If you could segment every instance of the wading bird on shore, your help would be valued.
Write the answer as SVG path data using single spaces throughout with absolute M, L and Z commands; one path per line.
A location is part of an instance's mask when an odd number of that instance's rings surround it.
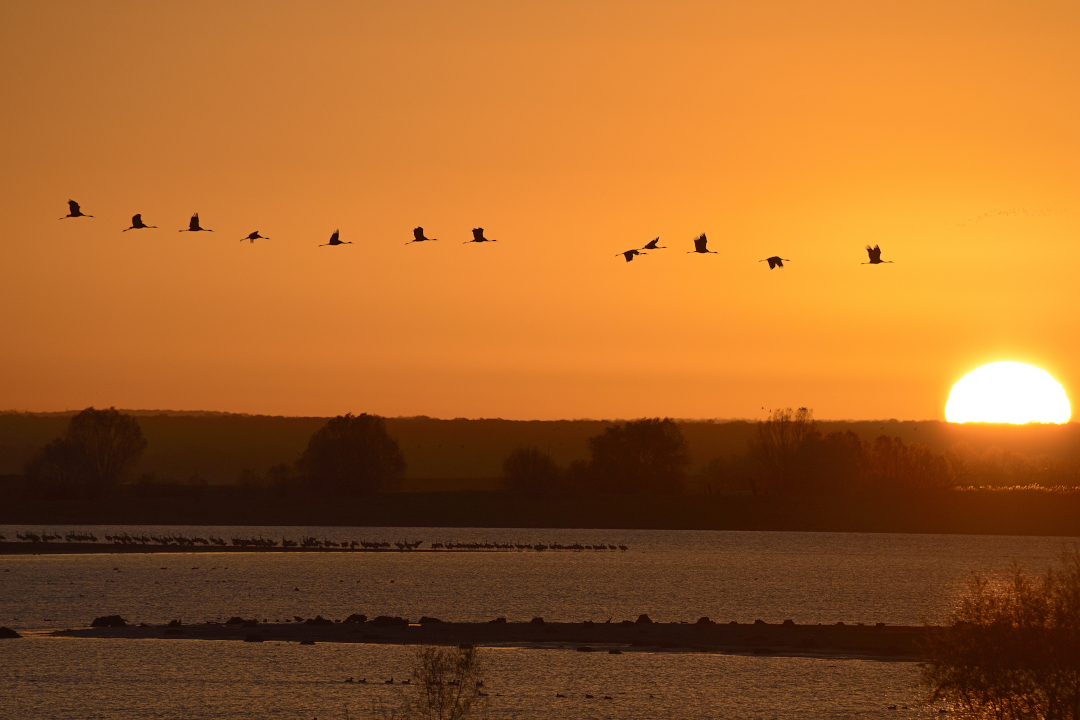
M 694 239 L 695 250 L 687 252 L 689 253 L 706 253 L 719 254 L 715 251 L 711 251 L 707 249 L 707 238 L 705 233 L 703 233 Z
M 759 260 L 759 262 L 768 262 L 770 271 L 771 270 L 777 267 L 782 268 L 784 267 L 783 262 L 790 262 L 790 259 L 785 259 L 778 256 L 773 256 L 763 260 Z
M 660 237 L 656 237 L 642 248 L 640 249 L 645 250 L 666 249 L 666 246 L 658 246 L 659 238 Z
M 862 264 L 876 264 L 891 263 L 894 261 L 885 261 L 881 260 L 881 250 L 879 245 L 875 245 L 874 247 L 867 245 L 866 250 L 869 256 L 869 262 L 861 263 Z
M 240 243 L 247 239 L 252 245 L 256 239 L 270 239 L 267 237 L 259 235 L 259 231 L 254 231 L 240 240 Z
M 320 245 L 318 247 L 327 246 L 334 246 L 344 244 L 353 244 L 350 242 L 346 242 L 340 241 L 339 236 L 339 230 L 335 230 L 330 239 L 328 243 Z
M 641 252 L 637 249 L 632 249 L 619 254 L 617 256 L 621 255 L 625 258 L 626 262 L 631 262 L 634 258 L 634 256 L 641 255 L 645 255 L 646 253 Z
M 81 212 L 79 203 L 73 200 L 68 200 L 69 210 L 69 214 L 59 219 L 79 217 L 95 217 Z
M 131 221 L 132 223 L 131 227 L 124 230 L 125 232 L 129 230 L 138 229 L 149 229 L 156 228 L 156 226 L 152 226 L 146 225 L 143 221 L 141 217 L 141 212 L 133 216 Z
M 473 239 L 462 244 L 489 242 L 495 242 L 497 240 L 484 237 L 484 228 L 473 228 L 472 231 L 473 235 Z
M 213 232 L 209 229 L 205 229 L 200 226 L 199 217 L 198 213 L 194 213 L 190 219 L 188 228 L 180 230 L 180 232 L 188 231 L 191 232 L 204 231 Z
M 419 226 L 413 229 L 414 239 L 406 244 L 410 244 L 418 242 L 431 241 L 437 241 L 437 238 L 426 238 L 423 227 Z

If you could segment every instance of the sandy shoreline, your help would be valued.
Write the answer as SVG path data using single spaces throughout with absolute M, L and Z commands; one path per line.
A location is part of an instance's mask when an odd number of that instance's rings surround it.
M 885 660 L 915 660 L 919 658 L 918 642 L 929 629 L 911 626 L 678 623 L 542 623 L 508 622 L 464 623 L 438 622 L 392 626 L 367 623 L 334 622 L 318 625 L 299 623 L 261 623 L 249 625 L 210 623 L 172 627 L 157 625 L 73 629 L 53 631 L 50 636 L 77 638 L 233 640 L 256 642 L 334 642 L 388 644 L 471 644 L 479 646 L 514 646 L 564 648 L 583 652 L 676 651 L 711 652 L 740 654 L 859 658 Z

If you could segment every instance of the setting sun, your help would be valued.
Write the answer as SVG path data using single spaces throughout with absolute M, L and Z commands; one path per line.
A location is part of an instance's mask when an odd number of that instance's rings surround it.
M 996 362 L 979 368 L 965 376 L 953 386 L 945 409 L 946 419 L 950 422 L 986 422 L 1020 424 L 1032 422 L 1063 423 L 1069 420 L 1071 413 L 1070 403 L 1061 385 L 1044 370 L 1018 362 Z

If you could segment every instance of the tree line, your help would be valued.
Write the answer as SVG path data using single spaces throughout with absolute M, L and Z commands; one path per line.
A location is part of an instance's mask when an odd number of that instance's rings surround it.
M 1011 469 L 979 458 L 962 446 L 943 453 L 919 443 L 906 443 L 900 438 L 883 435 L 868 443 L 852 431 L 823 434 L 817 429 L 812 410 L 805 408 L 774 410 L 765 421 L 759 422 L 744 454 L 716 458 L 692 475 L 687 445 L 678 425 L 671 419 L 642 419 L 613 426 L 588 441 L 590 459 L 561 466 L 543 449 L 531 446 L 519 447 L 504 460 L 503 474 L 507 488 L 528 495 L 554 495 L 581 491 L 674 494 L 689 492 L 775 496 L 823 496 L 864 492 L 920 492 L 949 489 L 986 480 L 988 468 L 1005 471 L 992 478 L 1000 483 L 1005 473 L 1035 483 L 1036 471 L 1015 455 Z M 1075 468 L 1066 468 L 1057 476 L 1076 483 Z
M 961 446 L 944 452 L 884 434 L 869 443 L 853 432 L 820 433 L 809 408 L 775 410 L 757 426 L 743 454 L 715 458 L 692 474 L 688 444 L 678 424 L 670 418 L 648 418 L 613 424 L 587 440 L 589 458 L 560 465 L 544 448 L 520 445 L 503 460 L 503 484 L 509 490 L 526 496 L 558 496 L 580 492 L 632 494 L 749 494 L 767 496 L 822 496 L 870 491 L 919 492 L 982 484 L 1032 484 L 1052 475 L 1061 484 L 1077 485 L 1076 467 L 1051 466 L 1047 459 L 1028 459 L 1006 453 L 977 455 Z M 312 435 L 297 462 L 276 465 L 261 473 L 249 469 L 242 472 L 237 483 L 247 489 L 336 497 L 397 491 L 407 470 L 404 453 L 380 416 L 347 414 L 330 419 Z M 44 446 L 25 467 L 24 474 L 34 493 L 56 496 L 98 496 L 131 479 L 131 471 L 148 445 L 136 418 L 113 409 L 88 408 L 72 417 L 64 434 Z M 195 475 L 184 482 L 164 481 L 149 473 L 134 481 L 136 492 L 146 495 L 199 494 L 207 483 Z

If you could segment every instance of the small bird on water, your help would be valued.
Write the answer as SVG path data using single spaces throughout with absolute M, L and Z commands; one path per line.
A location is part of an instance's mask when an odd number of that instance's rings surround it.
M 790 260 L 782 258 L 778 256 L 773 256 L 763 260 L 759 260 L 759 262 L 768 262 L 770 271 L 776 267 L 783 268 L 783 262 L 786 261 L 790 262 Z
M 59 219 L 79 217 L 95 217 L 81 212 L 79 203 L 73 200 L 68 200 L 69 210 L 69 214 Z
M 124 232 L 135 229 L 147 229 L 156 228 L 156 226 L 152 226 L 146 225 L 143 221 L 141 217 L 141 213 L 136 213 L 132 218 L 132 226 L 124 230 Z

